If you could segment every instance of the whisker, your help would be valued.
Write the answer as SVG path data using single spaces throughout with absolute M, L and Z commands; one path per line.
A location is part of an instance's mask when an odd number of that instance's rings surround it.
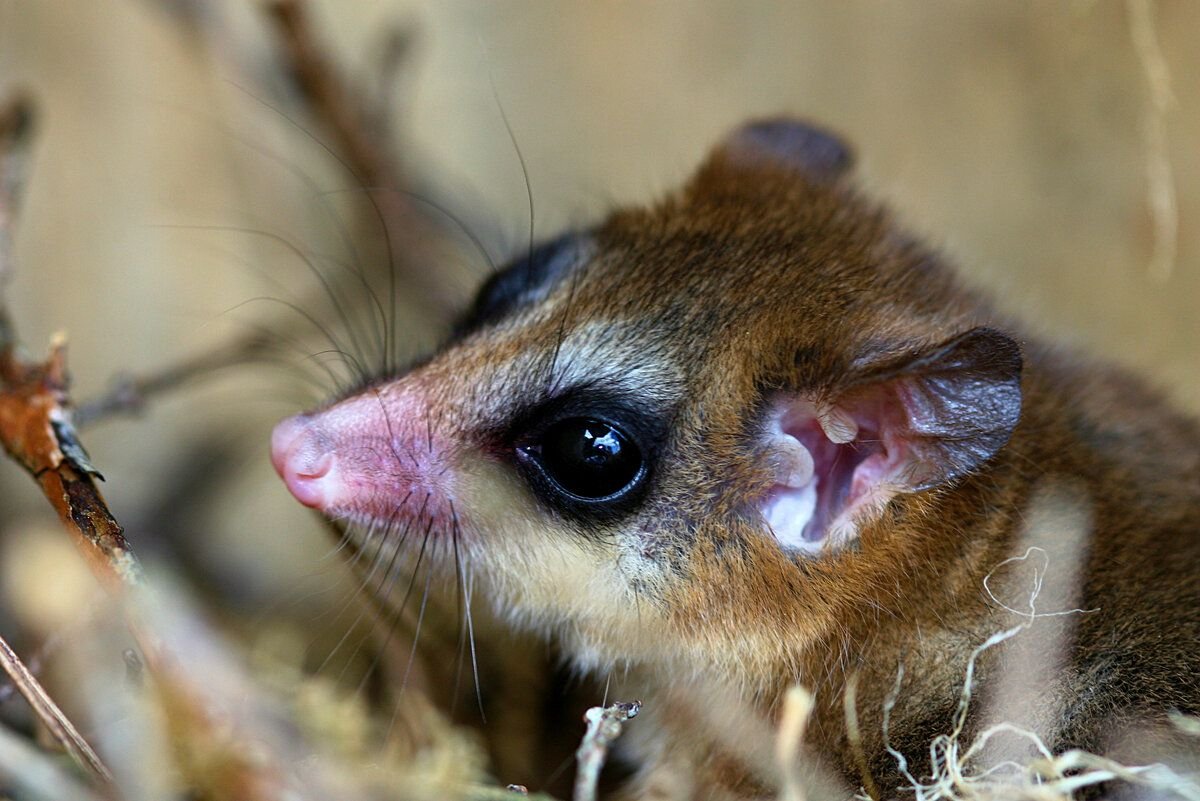
M 341 534 L 337 547 L 316 562 L 320 567 L 300 576 L 298 580 L 302 585 L 318 578 L 333 578 L 324 586 L 315 588 L 302 593 L 293 591 L 283 594 L 269 603 L 254 616 L 256 627 L 263 624 L 274 615 L 294 609 L 311 599 L 338 589 L 342 577 L 338 568 L 344 563 L 324 564 L 332 556 L 347 548 L 350 537 Z M 326 604 L 325 609 L 316 619 L 328 613 L 331 604 Z M 350 564 L 350 559 L 346 559 L 345 564 Z M 356 551 L 355 558 L 359 555 Z
M 567 322 L 584 268 L 581 264 L 572 273 L 570 288 L 559 320 L 559 324 L 555 342 L 547 372 L 545 392 L 548 397 L 558 393 L 560 378 L 568 372 L 566 370 L 556 378 L 555 374 L 562 346 L 565 340 Z
M 467 630 L 464 624 L 464 584 L 462 578 L 461 556 L 460 552 L 458 530 L 457 526 L 452 526 L 452 545 L 454 561 L 456 592 L 456 617 L 457 629 L 456 636 L 457 642 L 456 649 L 457 653 L 455 675 L 451 699 L 450 719 L 454 719 L 457 709 L 463 669 L 465 663 Z
M 472 594 L 472 584 L 466 573 L 466 563 L 465 559 L 460 563 L 462 573 L 465 596 L 464 610 L 466 619 L 476 699 L 480 714 L 481 721 L 486 724 L 487 720 L 482 699 L 473 622 L 473 617 L 471 612 Z M 460 526 L 456 511 L 451 501 L 452 526 L 457 535 L 460 530 Z
M 375 554 L 372 558 L 372 564 L 369 572 L 351 595 L 348 601 L 339 611 L 335 621 L 340 620 L 342 616 L 356 600 L 360 599 L 383 562 L 387 561 L 388 565 L 379 583 L 380 590 L 394 568 L 397 557 L 401 549 L 397 547 L 393 549 L 389 561 L 384 554 L 384 547 L 387 543 L 387 537 L 385 533 L 379 537 L 379 545 Z M 346 643 L 352 633 L 357 630 L 367 612 L 367 607 L 363 606 L 356 617 L 324 659 L 317 669 L 318 673 L 322 672 Z M 340 675 L 345 673 L 346 665 Z
M 398 465 L 403 465 L 403 460 L 396 448 L 395 435 L 391 419 L 386 406 L 383 401 L 381 393 L 377 387 L 372 387 L 371 392 L 376 399 L 383 415 L 388 434 L 388 446 Z M 420 467 L 414 455 L 410 455 L 409 459 L 412 463 L 413 467 L 419 470 Z
M 358 328 L 354 324 L 343 303 L 326 276 L 312 259 L 311 254 L 281 235 L 268 231 L 245 226 L 229 225 L 185 225 L 166 224 L 154 226 L 160 228 L 237 233 L 263 238 L 278 244 L 290 252 L 300 260 L 318 282 L 329 299 L 334 312 L 338 315 L 354 349 L 365 356 L 367 352 L 359 336 Z
M 391 371 L 393 367 L 393 358 L 390 350 L 394 345 L 394 334 L 397 315 L 396 282 L 396 269 L 394 248 L 389 227 L 381 208 L 370 192 L 364 193 L 370 203 L 384 239 L 388 263 L 390 314 L 387 319 L 391 322 L 391 331 L 386 339 L 383 360 L 382 371 Z M 321 149 L 341 167 L 358 185 L 363 186 L 362 179 L 354 168 L 336 150 L 274 105 L 248 91 L 235 82 L 230 81 L 231 85 L 259 104 L 273 112 Z
M 431 580 L 434 572 L 433 564 L 426 567 L 427 576 L 418 613 L 417 621 L 415 627 L 408 661 L 397 695 L 397 700 L 403 695 L 416 657 L 420 634 L 428 600 Z
M 472 249 L 482 256 L 490 271 L 494 272 L 498 271 L 498 266 L 481 239 L 470 228 L 463 220 L 444 206 L 416 192 L 395 187 L 369 186 L 331 190 L 326 190 L 322 193 L 328 195 L 351 193 L 370 193 L 377 192 L 398 194 L 408 200 L 414 201 L 431 209 L 450 222 L 454 228 L 464 235 L 472 245 Z
M 277 303 L 289 309 L 302 317 L 317 329 L 326 339 L 330 345 L 332 350 L 339 352 L 346 358 L 348 365 L 353 365 L 360 375 L 366 375 L 361 363 L 351 354 L 347 352 L 325 327 L 318 322 L 312 315 L 294 303 L 278 298 L 267 296 L 258 296 L 241 302 L 225 310 L 223 314 L 228 314 L 252 303 L 260 302 Z
M 377 667 L 384 657 L 387 647 L 390 643 L 403 617 L 403 613 L 420 569 L 433 524 L 432 518 L 426 529 L 422 544 L 404 600 L 397 609 L 388 608 L 387 613 L 391 620 L 386 636 L 379 644 L 376 657 L 372 661 L 371 668 L 367 670 L 357 689 L 361 691 L 372 670 Z M 427 597 L 429 580 L 432 576 L 433 565 L 427 567 L 426 593 L 422 601 L 420 613 L 423 617 Z M 412 663 L 410 658 L 405 675 L 411 670 Z M 357 655 L 359 648 L 356 648 L 351 657 Z M 419 636 L 420 621 L 418 621 L 417 634 Z
M 367 299 L 371 302 L 378 319 L 372 313 L 372 327 L 376 329 L 380 357 L 384 358 L 385 343 L 390 339 L 389 322 L 377 295 L 366 278 L 362 265 L 361 255 L 340 217 L 326 199 L 330 192 L 319 187 L 308 173 L 291 161 L 243 136 L 228 126 L 221 126 L 224 133 L 239 144 L 282 167 L 303 184 L 311 196 L 318 201 L 332 223 L 339 239 L 352 260 L 355 268 L 344 267 L 357 278 Z M 254 95 L 235 83 L 236 87 L 244 93 Z M 277 113 L 282 114 L 278 109 L 271 108 Z
M 309 362 L 310 351 L 299 344 L 296 340 L 263 325 L 232 318 L 233 324 L 254 332 L 268 340 L 275 340 L 272 346 L 279 350 L 280 362 L 294 371 Z M 327 378 L 332 383 L 330 388 L 318 386 L 323 395 L 327 389 L 334 388 L 339 384 L 337 377 L 326 364 L 319 362 L 311 362 L 323 369 Z M 287 362 L 282 360 L 282 356 L 289 353 L 301 357 L 299 362 Z M 318 382 L 318 378 L 305 372 L 301 371 L 303 377 L 314 382 Z M 230 308 L 225 314 L 235 310 Z M 251 359 L 258 360 L 258 356 Z
M 488 77 L 493 98 L 511 144 L 517 157 L 522 173 L 526 194 L 528 213 L 528 254 L 531 258 L 534 250 L 535 232 L 535 218 L 533 193 L 526 162 L 499 96 L 495 81 L 494 76 L 489 69 Z
M 346 562 L 346 567 L 356 579 L 354 585 L 344 594 L 345 602 L 336 610 L 331 606 L 316 616 L 313 620 L 318 620 L 333 615 L 333 622 L 339 620 L 341 616 L 360 594 L 368 578 L 378 567 L 378 562 L 381 558 L 383 539 L 375 537 L 375 530 L 373 526 L 365 532 L 363 546 L 359 548 L 353 537 L 348 536 L 344 538 L 342 547 L 349 548 L 353 555 Z M 372 566 L 367 572 L 361 582 L 357 579 L 361 569 L 360 565 L 365 560 L 371 562 Z M 367 558 L 367 551 L 374 544 L 375 551 Z

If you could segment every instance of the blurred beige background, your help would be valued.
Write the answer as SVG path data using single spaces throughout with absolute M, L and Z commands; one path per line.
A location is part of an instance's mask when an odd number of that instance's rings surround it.
M 686 175 L 721 133 L 750 116 L 789 111 L 842 130 L 859 149 L 861 179 L 1035 329 L 1135 367 L 1193 411 L 1200 410 L 1200 324 L 1195 310 L 1200 290 L 1200 4 L 1189 2 L 710 2 L 600 3 L 323 0 L 312 4 L 324 38 L 350 75 L 373 87 L 385 32 L 402 25 L 416 37 L 404 74 L 386 89 L 401 152 L 429 195 L 454 207 L 499 258 L 521 244 L 529 220 L 521 168 L 499 112 L 503 107 L 529 170 L 539 235 L 595 218 L 611 205 L 657 197 Z M 0 87 L 29 86 L 44 110 L 35 171 L 18 235 L 19 271 L 6 291 L 26 343 L 39 349 L 56 329 L 70 332 L 78 397 L 93 396 L 120 370 L 151 371 L 198 351 L 255 322 L 261 303 L 226 311 L 258 295 L 311 299 L 311 276 L 281 246 L 251 235 L 173 226 L 243 226 L 269 230 L 303 247 L 349 255 L 336 221 L 362 236 L 352 192 L 353 182 L 300 128 L 326 135 L 281 94 L 272 39 L 250 1 L 0 0 Z M 208 441 L 233 443 L 211 467 L 222 479 L 219 500 L 187 511 L 186 533 L 221 547 L 205 549 L 213 571 L 269 584 L 280 564 L 301 571 L 310 557 L 291 546 L 322 542 L 308 517 L 275 482 L 265 455 L 270 425 L 305 401 L 264 370 L 176 393 L 136 420 L 113 420 L 88 431 L 85 440 L 108 479 L 108 496 L 140 549 L 154 551 L 150 538 L 177 524 L 163 481 L 187 473 L 177 462 Z M 1148 167 L 1158 159 L 1177 193 L 1177 236 L 1169 275 L 1157 272 Z M 48 516 L 26 479 L 5 464 L 0 485 L 8 522 Z M 1170 74 L 1174 104 L 1156 108 L 1150 78 L 1159 57 Z M 1138 14 L 1153 22 L 1150 51 Z M 1165 138 L 1165 152 L 1152 148 L 1156 124 Z

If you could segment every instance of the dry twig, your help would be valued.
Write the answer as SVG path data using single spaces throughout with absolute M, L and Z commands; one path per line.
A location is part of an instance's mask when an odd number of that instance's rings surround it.
M 72 422 L 63 339 L 57 336 L 45 362 L 29 362 L 20 355 L 14 330 L 4 305 L 0 302 L 0 442 L 7 453 L 35 479 L 98 578 L 114 596 L 124 600 L 143 600 L 142 568 L 96 486 L 99 475 L 76 436 Z M 230 797 L 258 800 L 298 797 L 294 788 L 286 787 L 279 765 L 260 749 L 248 749 L 237 731 L 230 732 L 229 720 L 205 703 L 203 694 L 150 629 L 140 624 L 134 605 L 128 623 L 165 698 L 170 700 L 174 713 L 172 723 L 186 722 L 189 731 L 211 734 L 213 741 L 222 745 L 221 780 Z M 0 110 L 0 280 L 11 276 L 9 237 L 25 171 L 31 115 L 29 103 L 19 98 Z M 34 707 L 40 714 L 49 716 L 51 730 L 71 753 L 80 753 L 85 765 L 103 777 L 109 773 L 90 750 L 82 752 L 77 732 L 57 723 L 62 714 L 49 711 L 53 704 L 42 691 Z M 26 671 L 17 685 L 26 689 L 36 686 Z
M 6 451 L 32 474 L 63 519 L 73 522 L 84 543 L 106 555 L 120 569 L 132 569 L 127 561 L 115 557 L 128 552 L 121 531 L 104 508 L 93 481 L 95 472 L 75 438 L 63 406 L 65 378 L 61 347 L 55 347 L 46 364 L 26 365 L 16 355 L 13 328 L 5 307 L 0 303 L 0 438 Z M 17 97 L 0 109 L 0 282 L 11 277 L 11 231 L 27 174 L 33 105 L 25 97 Z M 0 663 L 54 738 L 92 774 L 106 784 L 113 778 L 97 755 L 4 640 L 0 639 Z
M 119 414 L 137 415 L 151 398 L 183 386 L 199 378 L 211 375 L 223 369 L 253 362 L 262 356 L 271 346 L 261 335 L 233 341 L 220 348 L 167 367 L 159 371 L 141 375 L 122 373 L 115 376 L 107 393 L 86 403 L 81 403 L 75 411 L 74 420 L 77 427 L 84 428 L 99 420 Z
M 585 714 L 587 731 L 576 753 L 578 768 L 574 791 L 574 801 L 595 801 L 599 774 L 606 760 L 609 748 L 621 734 L 624 724 L 639 713 L 641 706 L 640 700 L 629 703 L 617 702 L 608 707 L 591 707 Z

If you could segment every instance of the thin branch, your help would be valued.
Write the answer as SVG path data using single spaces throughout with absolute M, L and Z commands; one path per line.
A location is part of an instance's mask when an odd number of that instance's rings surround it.
M 110 514 L 94 481 L 99 475 L 74 433 L 66 391 L 65 342 L 57 337 L 45 363 L 28 363 L 19 357 L 15 332 L 5 305 L 0 302 L 0 443 L 12 458 L 32 475 L 103 580 L 120 585 L 136 585 L 141 571 L 120 526 Z M 31 102 L 19 95 L 0 109 L 0 281 L 12 278 L 11 233 L 27 173 L 33 114 Z
M 267 12 L 275 23 L 287 58 L 288 66 L 317 116 L 326 122 L 337 140 L 337 144 L 357 178 L 366 186 L 397 186 L 399 171 L 389 152 L 368 133 L 356 104 L 351 100 L 352 94 L 338 77 L 333 65 L 325 58 L 318 45 L 303 4 L 297 0 L 276 0 L 267 6 Z
M 32 104 L 26 96 L 18 94 L 8 99 L 0 110 L 0 347 L 6 347 L 11 339 L 11 327 L 3 301 L 5 288 L 12 275 L 12 232 L 28 168 L 33 110 Z
M 0 637 L 0 664 L 7 673 L 22 696 L 28 701 L 34 712 L 57 741 L 62 744 L 69 754 L 104 784 L 111 785 L 113 778 L 111 772 L 4 639 Z
M 1151 278 L 1164 282 L 1170 278 L 1177 258 L 1180 217 L 1167 137 L 1166 118 L 1176 103 L 1171 87 L 1170 71 L 1157 37 L 1151 0 L 1127 0 L 1126 5 L 1132 41 L 1148 87 L 1147 107 L 1143 120 L 1145 147 L 1147 190 L 1154 237 L 1150 268 Z
M 115 376 L 108 391 L 98 398 L 79 404 L 74 413 L 74 420 L 77 427 L 82 429 L 102 419 L 121 414 L 138 415 L 150 399 L 182 387 L 198 379 L 206 377 L 226 368 L 252 363 L 271 347 L 264 337 L 256 336 L 236 340 L 210 352 L 202 354 L 155 372 L 140 375 L 122 373 Z
M 123 557 L 129 552 L 122 534 L 104 506 L 91 478 L 97 474 L 74 436 L 64 405 L 65 370 L 62 345 L 56 346 L 45 364 L 27 365 L 16 354 L 15 333 L 5 305 L 0 302 L 0 441 L 10 456 L 32 474 L 64 521 L 69 523 L 90 552 L 97 551 L 105 557 L 101 561 L 117 566 L 115 572 L 123 581 L 136 573 L 136 564 Z M 0 281 L 7 281 L 12 275 L 11 230 L 15 220 L 28 171 L 33 112 L 31 101 L 20 95 L 0 107 Z M 0 663 L 57 741 L 88 770 L 105 783 L 111 783 L 111 773 L 12 650 L 0 638 Z
M 621 734 L 625 723 L 635 717 L 640 712 L 641 702 L 635 701 L 630 703 L 617 702 L 608 707 L 592 707 L 586 711 L 584 718 L 587 723 L 587 731 L 576 753 L 578 769 L 574 791 L 574 801 L 595 801 L 599 774 L 606 760 L 609 748 Z
M 413 47 L 414 33 L 409 26 L 394 27 L 386 33 L 383 42 L 376 81 L 370 92 L 374 99 L 364 113 L 367 128 L 376 136 L 385 139 L 392 133 L 391 117 L 392 99 L 402 76 L 406 74 L 406 70 Z
M 258 801 L 300 797 L 281 780 L 283 772 L 275 756 L 249 746 L 242 730 L 230 731 L 229 722 L 204 702 L 205 693 L 153 631 L 138 618 L 139 609 L 153 609 L 145 595 L 145 584 L 139 563 L 95 484 L 100 477 L 75 433 L 68 392 L 65 340 L 55 337 L 45 362 L 29 362 L 20 355 L 15 332 L 0 302 L 0 446 L 34 478 L 98 578 L 117 599 L 140 602 L 127 607 L 126 622 L 163 694 L 171 697 L 175 723 L 187 721 L 189 731 L 203 733 L 228 746 L 222 752 L 221 774 L 237 791 L 235 797 Z M 0 241 L 7 243 L 23 184 L 31 114 L 29 103 L 21 99 L 0 107 Z M 11 250 L 0 246 L 0 276 L 11 276 Z M 79 745 L 52 724 L 51 730 L 72 754 Z M 26 670 L 21 687 L 37 686 Z M 44 705 L 50 701 L 42 692 L 36 703 Z

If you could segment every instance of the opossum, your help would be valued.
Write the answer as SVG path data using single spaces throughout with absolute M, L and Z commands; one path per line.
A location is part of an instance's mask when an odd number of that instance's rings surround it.
M 729 135 L 681 190 L 651 207 L 618 210 L 593 229 L 567 232 L 521 256 L 485 283 L 448 343 L 429 359 L 277 425 L 272 442 L 273 463 L 297 501 L 358 526 L 364 537 L 399 538 L 412 528 L 432 533 L 427 559 L 468 563 L 480 591 L 510 625 L 552 638 L 581 670 L 631 669 L 647 709 L 625 749 L 638 766 L 626 795 L 714 798 L 768 797 L 774 782 L 722 728 L 744 714 L 773 724 L 786 689 L 800 683 L 815 695 L 806 743 L 851 786 L 889 797 L 928 762 L 930 742 L 956 728 L 968 666 L 977 696 L 1004 680 L 1007 646 L 978 651 L 989 635 L 1057 611 L 1058 650 L 1022 719 L 1054 753 L 1077 747 L 1100 753 L 1177 738 L 1168 715 L 1200 713 L 1200 429 L 1135 378 L 1068 350 L 1036 341 L 957 279 L 950 265 L 853 188 L 852 152 L 838 137 L 814 125 L 784 118 L 753 121 Z M 1079 546 L 1056 553 L 1053 533 L 1035 539 L 1072 578 L 1053 608 L 1022 612 L 1018 564 L 1031 553 L 1027 519 L 1035 498 L 1064 494 L 1085 511 Z M 973 704 L 960 723 L 964 743 L 985 724 L 984 704 Z

